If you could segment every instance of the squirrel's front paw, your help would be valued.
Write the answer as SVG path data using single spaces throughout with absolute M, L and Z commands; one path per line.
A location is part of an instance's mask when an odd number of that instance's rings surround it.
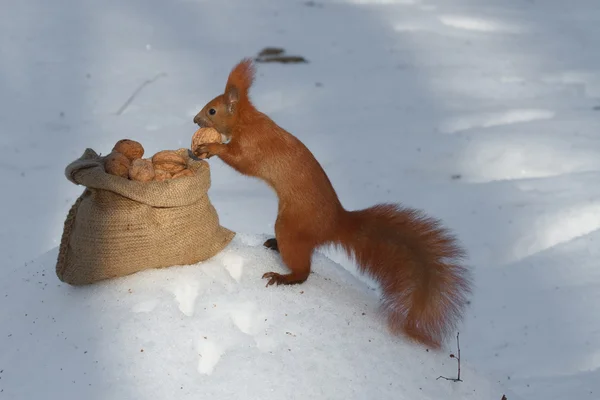
M 224 149 L 225 144 L 215 143 L 207 143 L 197 146 L 193 151 L 194 155 L 202 159 L 206 159 L 216 155 L 218 156 Z

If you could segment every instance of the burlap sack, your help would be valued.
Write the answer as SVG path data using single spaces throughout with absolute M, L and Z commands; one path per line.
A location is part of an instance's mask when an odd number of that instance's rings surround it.
M 65 221 L 55 273 L 61 281 L 74 285 L 85 285 L 110 278 L 128 275 L 145 269 L 192 264 L 208 259 L 220 252 L 233 238 L 235 233 L 220 225 L 218 216 L 207 195 L 210 184 L 210 170 L 207 162 L 190 158 L 186 149 L 177 150 L 188 160 L 188 168 L 195 172 L 194 176 L 155 182 L 142 182 L 132 181 L 105 173 L 101 156 L 87 148 L 82 157 L 67 166 L 65 174 L 71 182 L 87 187 L 71 208 Z

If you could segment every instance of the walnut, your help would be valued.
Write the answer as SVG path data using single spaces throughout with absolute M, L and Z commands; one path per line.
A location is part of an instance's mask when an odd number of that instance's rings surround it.
M 181 171 L 187 167 L 187 162 L 184 157 L 180 155 L 176 152 L 171 150 L 164 150 L 157 153 L 152 157 L 152 161 L 155 169 L 160 169 L 168 172 L 174 174 Z
M 157 181 L 163 181 L 171 178 L 172 177 L 170 173 L 164 170 L 159 169 L 155 169 L 155 176 L 154 180 Z
M 118 152 L 112 151 L 104 160 L 104 167 L 106 172 L 113 175 L 118 176 L 125 178 L 128 178 L 129 174 L 130 161 L 127 157 L 122 154 Z
M 112 151 L 118 152 L 124 155 L 131 161 L 142 158 L 144 153 L 144 149 L 142 145 L 138 142 L 130 139 L 122 139 L 116 143 Z
M 197 154 L 196 150 L 200 145 L 208 143 L 221 143 L 223 142 L 221 134 L 213 128 L 199 128 L 194 134 L 192 138 L 191 149 L 194 154 L 199 157 L 203 159 L 203 154 Z
M 147 182 L 152 181 L 155 177 L 155 171 L 151 160 L 147 159 L 135 159 L 131 164 L 129 171 L 129 179 L 142 182 Z
M 172 178 L 175 179 L 182 177 L 186 177 L 186 176 L 190 177 L 194 176 L 194 172 L 189 169 L 185 169 L 173 175 Z

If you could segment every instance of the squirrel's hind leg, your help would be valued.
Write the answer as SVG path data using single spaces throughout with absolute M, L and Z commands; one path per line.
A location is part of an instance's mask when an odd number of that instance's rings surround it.
M 290 274 L 281 274 L 273 272 L 268 272 L 263 275 L 263 279 L 269 279 L 266 286 L 283 284 L 287 285 L 294 284 L 300 284 L 307 280 L 311 269 L 311 259 L 314 247 L 308 243 L 277 240 L 275 243 L 281 255 L 283 263 L 289 268 Z

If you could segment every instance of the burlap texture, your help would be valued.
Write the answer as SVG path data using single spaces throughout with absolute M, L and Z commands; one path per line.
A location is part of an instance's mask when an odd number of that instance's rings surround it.
M 194 176 L 155 182 L 137 182 L 108 174 L 104 171 L 103 158 L 91 149 L 87 149 L 81 157 L 66 167 L 65 176 L 73 183 L 85 186 L 85 190 L 73 205 L 66 218 L 55 272 L 61 281 L 74 285 L 82 285 L 131 274 L 145 269 L 192 264 L 208 259 L 220 252 L 233 238 L 235 233 L 220 225 L 217 213 L 210 201 L 207 193 L 210 186 L 210 170 L 207 162 L 190 158 L 186 149 L 177 150 L 188 160 L 188 168 L 194 172 Z

